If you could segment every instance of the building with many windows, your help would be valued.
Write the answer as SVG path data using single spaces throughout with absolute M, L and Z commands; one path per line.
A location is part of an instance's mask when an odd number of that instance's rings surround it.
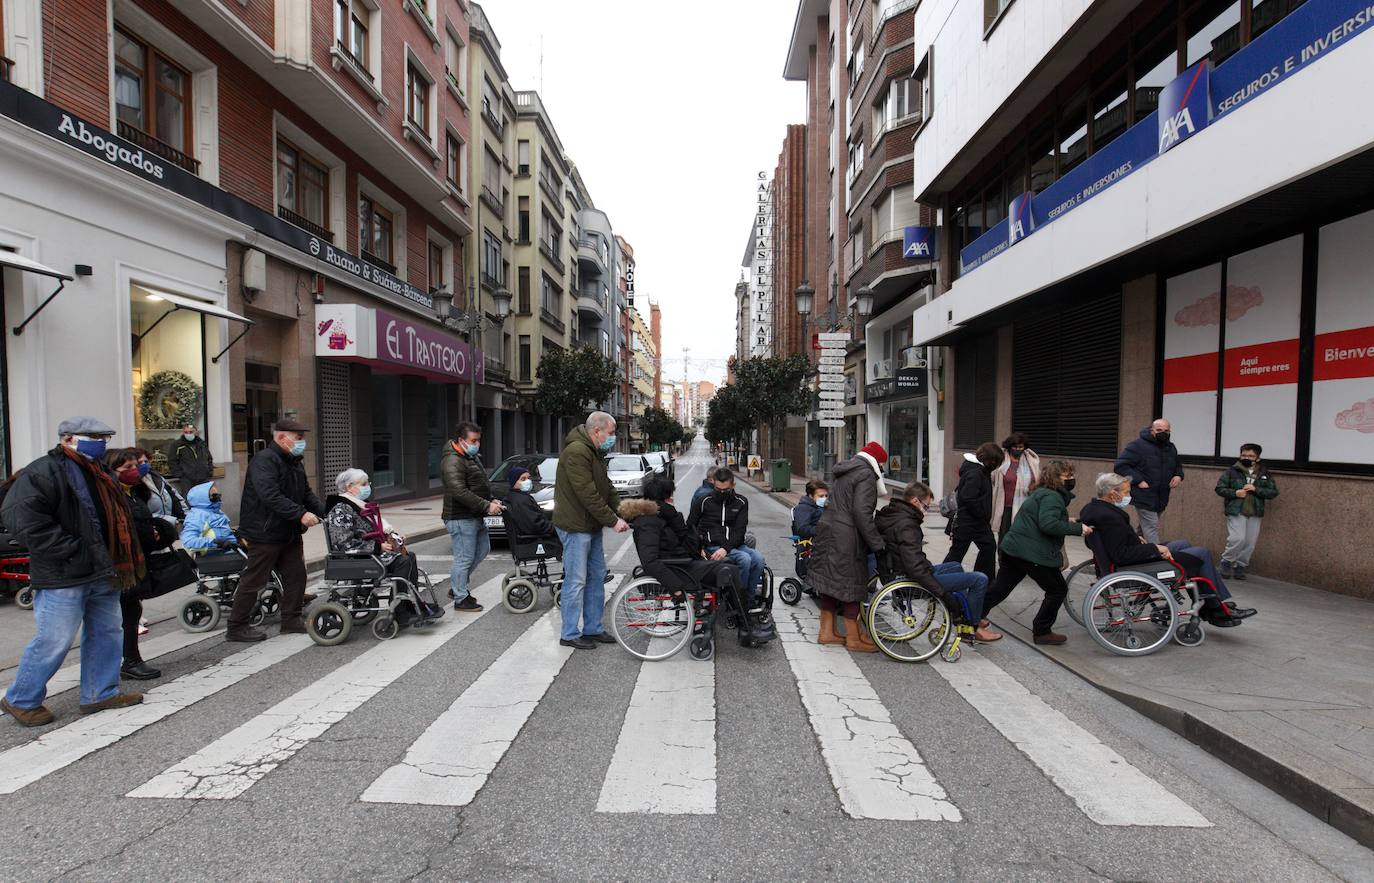
M 929 379 L 942 392 L 946 458 L 1013 430 L 1026 431 L 1038 453 L 1077 461 L 1081 481 L 1109 467 L 1120 448 L 1160 415 L 1169 419 L 1187 471 L 1164 516 L 1167 532 L 1219 549 L 1225 534 L 1215 482 L 1244 443 L 1257 442 L 1282 494 L 1267 510 L 1255 570 L 1278 577 L 1368 597 L 1374 570 L 1367 558 L 1328 555 L 1330 525 L 1341 524 L 1343 541 L 1357 549 L 1373 538 L 1365 501 L 1374 476 L 1374 233 L 1374 135 L 1365 85 L 1374 79 L 1374 38 L 1364 4 L 1330 0 L 1146 0 L 1130 3 L 944 1 L 920 3 L 915 12 L 916 78 L 925 111 L 914 141 L 913 196 L 941 209 L 939 296 L 915 309 L 914 344 L 949 348 Z

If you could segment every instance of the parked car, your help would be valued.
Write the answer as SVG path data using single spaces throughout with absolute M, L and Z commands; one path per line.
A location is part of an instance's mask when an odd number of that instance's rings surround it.
M 541 508 L 551 516 L 554 508 L 554 486 L 558 461 L 558 454 L 525 454 L 508 457 L 489 474 L 492 496 L 503 501 L 510 491 L 508 476 L 511 468 L 517 465 L 529 470 L 534 486 L 531 493 Z M 503 540 L 507 537 L 504 522 L 501 516 L 487 516 L 485 522 L 492 540 Z
M 644 455 L 657 474 L 663 475 L 671 479 L 675 479 L 675 463 L 668 451 L 655 451 Z
M 611 454 L 607 456 L 609 477 L 616 492 L 623 498 L 635 498 L 643 496 L 644 484 L 648 477 L 654 474 L 655 470 L 645 455 L 635 454 Z

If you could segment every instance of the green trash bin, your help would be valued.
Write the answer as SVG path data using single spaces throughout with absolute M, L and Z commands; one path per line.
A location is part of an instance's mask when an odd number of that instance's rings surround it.
M 778 459 L 771 462 L 771 482 L 772 490 L 778 492 L 791 490 L 791 476 L 790 459 Z

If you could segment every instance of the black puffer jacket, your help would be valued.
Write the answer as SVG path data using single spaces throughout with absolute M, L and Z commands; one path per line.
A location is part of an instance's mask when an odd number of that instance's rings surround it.
M 875 515 L 875 524 L 883 536 L 892 567 L 910 579 L 933 593 L 936 597 L 943 598 L 945 593 L 943 586 L 934 576 L 932 564 L 923 551 L 923 536 L 922 527 L 924 512 L 905 500 L 894 500 Z
M 299 522 L 308 511 L 323 519 L 326 514 L 325 506 L 312 490 L 300 459 L 285 451 L 274 443 L 254 456 L 248 465 L 241 505 L 239 536 L 253 542 L 268 544 L 285 544 L 297 539 L 307 530 Z
M 703 498 L 694 509 L 695 521 L 689 525 L 701 539 L 702 545 L 706 547 L 719 547 L 732 550 L 744 545 L 749 515 L 747 499 L 736 491 L 714 492 Z
M 671 503 L 646 500 L 628 500 L 621 504 L 619 513 L 631 526 L 637 553 L 644 572 L 666 589 L 685 589 L 693 587 L 693 582 L 713 582 L 719 586 L 725 578 L 738 581 L 737 570 L 727 562 L 712 562 L 701 558 L 701 547 L 676 508 Z M 665 560 L 690 560 L 690 564 L 667 566 Z
M 445 491 L 442 513 L 443 521 L 481 518 L 487 515 L 492 496 L 488 480 L 479 458 L 458 452 L 451 441 L 445 447 L 440 459 L 440 472 Z
M 965 454 L 959 472 L 959 477 L 956 490 L 957 510 L 954 524 L 958 527 L 989 523 L 992 514 L 993 498 L 993 489 L 989 470 L 970 454 Z
M 521 535 L 532 537 L 546 537 L 554 534 L 554 529 L 550 520 L 531 494 L 517 489 L 512 489 L 504 501 L 506 508 L 505 514 Z
M 1126 511 L 1100 499 L 1094 499 L 1084 506 L 1078 519 L 1093 528 L 1098 542 L 1106 550 L 1110 564 L 1119 566 L 1139 564 L 1163 560 L 1155 544 L 1144 542 L 1131 526 L 1130 517 Z
M 9 533 L 18 537 L 30 553 L 30 586 L 35 589 L 72 587 L 97 580 L 113 578 L 114 568 L 105 537 L 94 529 L 68 479 L 64 463 L 67 455 L 55 448 L 23 469 L 5 497 L 0 517 Z M 91 487 L 92 498 L 99 504 L 99 494 Z

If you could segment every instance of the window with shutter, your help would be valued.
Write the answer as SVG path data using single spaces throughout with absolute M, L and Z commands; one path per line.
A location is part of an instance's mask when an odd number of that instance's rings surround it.
M 996 338 L 990 334 L 964 342 L 955 348 L 954 385 L 955 392 L 954 413 L 954 444 L 958 448 L 972 449 L 994 437 L 996 390 Z

